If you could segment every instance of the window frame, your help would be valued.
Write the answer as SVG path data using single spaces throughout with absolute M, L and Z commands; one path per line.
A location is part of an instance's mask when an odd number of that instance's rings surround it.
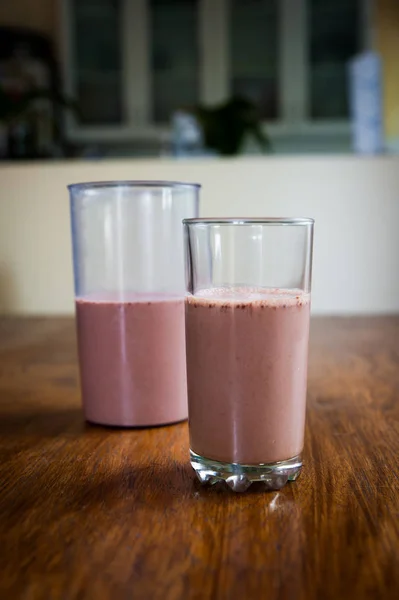
M 123 142 L 139 140 L 157 142 L 168 139 L 170 132 L 168 125 L 157 125 L 151 122 L 151 58 L 148 49 L 150 45 L 149 0 L 122 0 L 121 21 L 122 35 L 124 119 L 119 125 L 80 125 L 70 113 L 65 115 L 66 131 L 69 140 L 77 142 Z M 348 119 L 310 120 L 309 74 L 307 16 L 308 0 L 279 0 L 279 31 L 280 119 L 273 121 L 265 121 L 264 126 L 271 137 L 308 136 L 349 136 L 350 128 Z M 200 54 L 200 101 L 206 104 L 216 104 L 229 98 L 229 12 L 230 0 L 199 0 L 198 29 L 198 39 Z M 73 57 L 74 44 L 72 22 L 72 0 L 59 0 L 62 27 L 61 44 L 64 90 L 69 97 L 76 96 Z M 362 11 L 360 22 L 364 50 L 372 47 L 372 0 L 360 0 Z M 296 80 L 291 76 L 296 72 Z

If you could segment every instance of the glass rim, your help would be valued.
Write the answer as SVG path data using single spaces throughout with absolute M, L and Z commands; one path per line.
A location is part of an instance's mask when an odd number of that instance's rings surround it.
M 191 225 L 195 226 L 204 225 L 235 225 L 239 226 L 252 225 L 289 225 L 294 226 L 303 225 L 313 225 L 315 221 L 313 218 L 305 217 L 255 217 L 243 218 L 239 217 L 233 218 L 222 218 L 212 217 L 210 218 L 189 218 L 183 220 L 184 225 L 190 226 Z
M 77 183 L 67 185 L 68 190 L 72 192 L 94 189 L 126 187 L 135 188 L 133 187 L 142 188 L 163 188 L 168 189 L 183 188 L 201 189 L 201 184 L 197 183 L 160 180 L 110 180 L 108 181 L 96 181 Z

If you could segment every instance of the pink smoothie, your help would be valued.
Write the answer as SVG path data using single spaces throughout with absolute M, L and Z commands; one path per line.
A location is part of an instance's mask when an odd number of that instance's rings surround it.
M 298 290 L 268 290 L 252 288 L 202 290 L 199 295 L 186 298 L 186 333 L 190 444 L 192 451 L 204 457 L 223 462 L 246 464 L 272 463 L 297 456 L 303 450 L 306 397 L 310 299 L 308 295 Z
M 149 426 L 176 422 L 187 418 L 187 402 L 185 352 L 184 298 L 147 297 L 135 296 L 121 302 L 113 300 L 109 295 L 76 299 L 76 311 L 82 394 L 84 412 L 87 420 L 96 423 L 118 426 Z

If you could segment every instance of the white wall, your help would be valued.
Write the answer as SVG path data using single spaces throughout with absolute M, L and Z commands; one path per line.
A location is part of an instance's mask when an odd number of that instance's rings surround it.
M 68 199 L 66 185 L 73 182 L 110 179 L 170 179 L 203 183 L 202 216 L 313 216 L 316 220 L 313 287 L 313 312 L 326 314 L 399 312 L 399 158 L 362 158 L 346 156 L 334 157 L 306 157 L 244 158 L 227 160 L 181 161 L 140 160 L 96 162 L 76 162 L 6 165 L 0 167 L 0 312 L 21 314 L 72 313 L 73 297 Z

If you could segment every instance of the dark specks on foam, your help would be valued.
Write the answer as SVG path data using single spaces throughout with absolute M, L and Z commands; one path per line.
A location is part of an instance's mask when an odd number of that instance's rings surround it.
M 257 306 L 261 308 L 283 309 L 303 306 L 310 302 L 310 294 L 297 289 L 262 288 L 248 287 L 221 287 L 219 288 L 205 289 L 201 290 L 194 295 L 187 296 L 187 303 L 195 307 L 219 308 L 223 311 L 232 310 L 238 310 L 251 309 Z

